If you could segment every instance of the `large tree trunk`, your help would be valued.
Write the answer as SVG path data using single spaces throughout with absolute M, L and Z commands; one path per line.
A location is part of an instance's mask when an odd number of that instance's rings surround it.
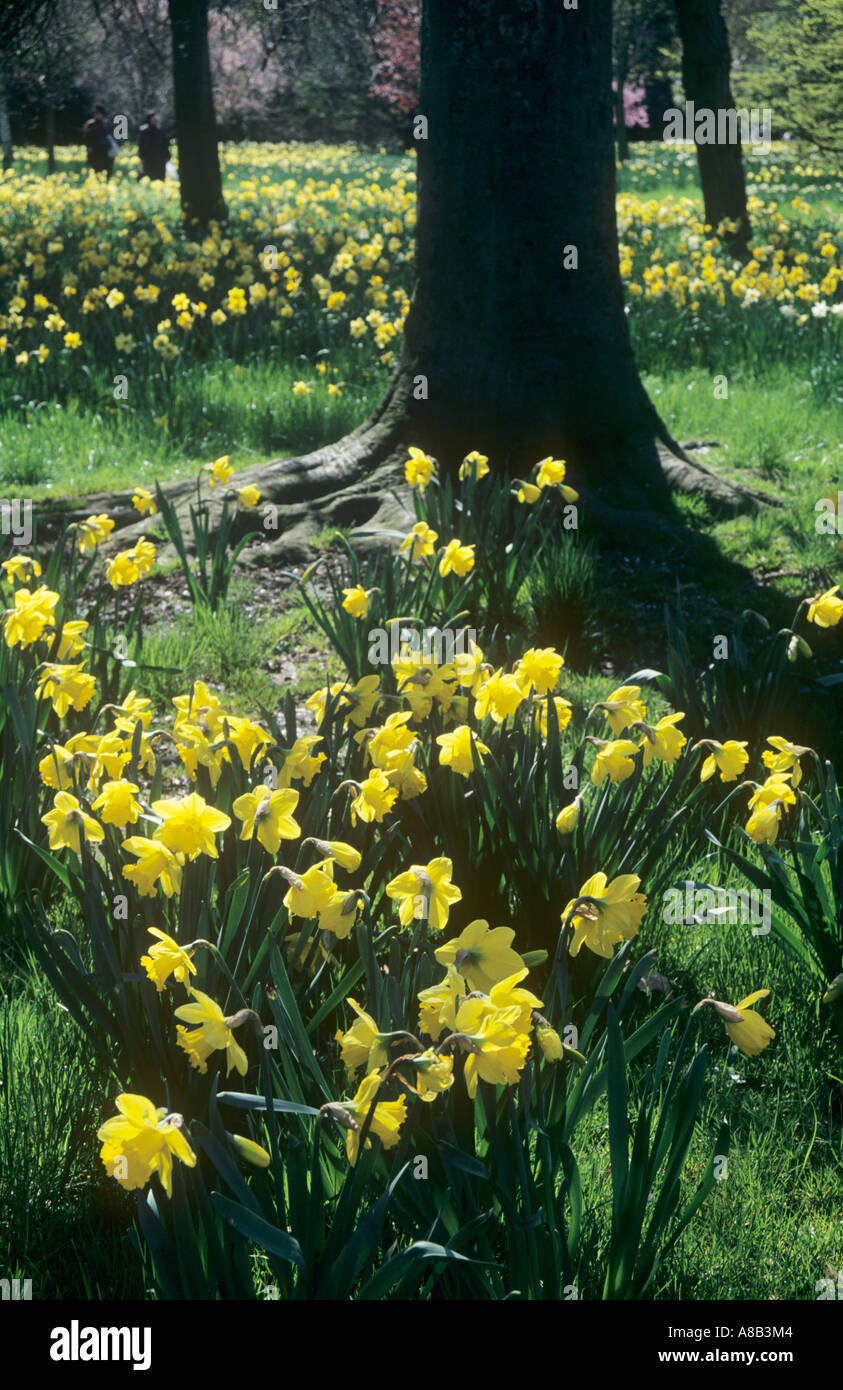
M 657 492 L 663 481 L 653 440 L 664 433 L 636 372 L 625 315 L 617 256 L 610 3 L 569 10 L 537 0 L 516 6 L 509 0 L 427 0 L 423 8 L 421 111 L 428 121 L 428 139 L 418 141 L 417 284 L 399 369 L 403 385 L 421 373 L 428 381 L 429 399 L 402 401 L 416 436 L 453 463 L 474 447 L 519 470 L 552 451 L 566 456 L 581 476 L 598 483 L 620 473 L 640 487 Z
M 5 74 L 2 64 L 0 62 L 0 144 L 2 148 L 3 166 L 4 171 L 12 168 L 14 155 Z
M 208 0 L 168 0 L 172 40 L 175 131 L 178 149 L 181 200 L 185 219 L 203 224 L 226 216 L 219 160 L 208 42 Z
M 720 0 L 675 0 L 679 32 L 682 44 L 682 69 L 685 97 L 698 110 L 703 108 L 715 112 L 734 109 L 730 83 L 731 61 L 727 29 L 720 10 Z M 736 142 L 729 144 L 696 144 L 706 220 L 715 229 L 724 218 L 738 223 L 737 231 L 728 235 L 729 248 L 738 256 L 745 256 L 751 232 L 748 216 L 739 129 Z

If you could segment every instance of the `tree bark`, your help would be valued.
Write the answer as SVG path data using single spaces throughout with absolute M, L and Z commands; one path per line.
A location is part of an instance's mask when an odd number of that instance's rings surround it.
M 3 166 L 4 171 L 12 168 L 14 155 L 5 74 L 2 64 L 0 62 L 0 144 L 2 148 Z
M 186 220 L 206 225 L 213 219 L 220 220 L 226 216 L 219 159 L 208 41 L 208 0 L 168 0 L 172 40 L 175 131 L 178 149 L 181 202 Z
M 692 101 L 696 110 L 705 109 L 715 112 L 734 109 L 730 83 L 731 60 L 727 29 L 720 10 L 720 0 L 675 0 L 678 27 L 682 45 L 682 73 L 686 101 Z M 736 231 L 727 235 L 728 244 L 736 256 L 746 255 L 751 231 L 747 208 L 739 129 L 733 144 L 696 144 L 706 220 L 715 230 L 724 218 L 738 223 Z
M 582 477 L 606 484 L 611 477 L 656 494 L 664 485 L 654 440 L 666 435 L 640 381 L 633 358 L 624 310 L 617 254 L 610 5 L 591 5 L 573 11 L 537 0 L 514 6 L 511 0 L 428 0 L 423 8 L 421 113 L 427 121 L 427 138 L 417 141 L 419 189 L 416 253 L 417 281 L 398 370 L 379 422 L 401 416 L 405 433 L 452 464 L 476 447 L 500 465 L 523 471 L 547 453 L 563 453 Z

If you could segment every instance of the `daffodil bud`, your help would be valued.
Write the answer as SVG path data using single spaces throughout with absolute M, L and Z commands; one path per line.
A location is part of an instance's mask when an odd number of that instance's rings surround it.
M 556 1030 L 546 1023 L 541 1024 L 537 1023 L 536 1028 L 536 1036 L 546 1061 L 553 1063 L 564 1058 L 564 1045 Z
M 230 1137 L 237 1150 L 240 1157 L 252 1165 L 259 1168 L 267 1168 L 270 1163 L 270 1154 L 261 1146 L 249 1139 L 232 1133 Z
M 556 818 L 555 825 L 558 832 L 563 835 L 572 833 L 578 823 L 580 807 L 580 798 L 578 797 L 568 806 L 563 808 L 558 814 Z

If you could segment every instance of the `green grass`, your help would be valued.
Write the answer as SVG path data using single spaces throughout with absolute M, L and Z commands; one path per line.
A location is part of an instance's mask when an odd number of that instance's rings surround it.
M 0 1262 L 3 1277 L 32 1281 L 32 1299 L 127 1299 L 144 1297 L 144 1272 L 125 1235 L 133 1208 L 130 1199 L 109 1182 L 98 1158 L 96 1131 L 102 1122 L 106 1077 L 69 1014 L 57 1001 L 34 961 L 27 961 L 5 982 L 0 1007 Z
M 172 713 L 171 695 L 188 690 L 192 681 L 202 678 L 221 690 L 232 709 L 257 717 L 261 708 L 275 709 L 288 687 L 300 701 L 323 681 L 327 649 L 323 637 L 310 626 L 306 609 L 286 595 L 275 611 L 269 611 L 254 600 L 251 581 L 246 574 L 234 578 L 228 601 L 215 615 L 202 608 L 188 609 L 171 618 L 161 618 L 145 632 L 141 667 L 133 674 L 132 683 L 138 693 L 152 698 L 162 713 Z M 275 672 L 286 659 L 283 685 Z M 309 656 L 300 654 L 302 645 Z
M 188 364 L 175 378 L 174 384 L 143 385 L 129 382 L 127 401 L 117 404 L 105 379 L 100 383 L 102 404 L 97 410 L 77 399 L 17 406 L 0 413 L 0 489 L 22 489 L 35 500 L 50 496 L 72 496 L 192 475 L 205 463 L 227 452 L 237 467 L 304 452 L 342 437 L 363 420 L 386 386 L 387 374 L 373 369 L 367 381 L 355 382 L 353 361 L 337 361 L 342 396 L 328 396 L 326 385 L 315 376 L 313 362 L 254 362 L 242 364 Z M 311 396 L 293 395 L 292 383 L 300 378 L 314 384 Z

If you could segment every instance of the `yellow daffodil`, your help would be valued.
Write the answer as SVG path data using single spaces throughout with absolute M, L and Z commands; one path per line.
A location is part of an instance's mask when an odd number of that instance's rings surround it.
M 566 835 L 572 833 L 578 823 L 580 811 L 580 798 L 578 797 L 568 806 L 563 808 L 557 815 L 555 821 L 555 827 L 560 834 Z
M 28 646 L 40 639 L 46 628 L 54 624 L 54 611 L 59 599 L 59 594 L 42 586 L 32 592 L 24 587 L 18 589 L 14 596 L 14 606 L 4 614 L 4 639 L 9 649 L 19 645 L 23 648 Z
M 143 896 L 155 897 L 158 883 L 166 896 L 171 897 L 181 888 L 182 864 L 178 857 L 162 843 L 140 836 L 132 836 L 122 842 L 122 848 L 139 859 L 136 864 L 123 866 L 122 875 L 136 885 L 139 893 Z
M 810 602 L 807 614 L 807 620 L 822 628 L 828 628 L 836 626 L 843 617 L 843 600 L 839 596 L 839 586 L 835 585 L 820 595 L 814 597 Z
M 722 744 L 712 740 L 706 740 L 704 744 L 712 750 L 703 763 L 700 776 L 701 782 L 708 780 L 719 770 L 721 781 L 726 782 L 733 782 L 745 769 L 748 763 L 747 742 L 730 740 Z
M 420 520 L 411 530 L 402 542 L 399 548 L 402 553 L 409 553 L 410 560 L 415 561 L 432 556 L 434 552 L 434 546 L 438 538 L 438 534 L 424 522 Z
M 289 786 L 292 781 L 302 781 L 305 787 L 309 787 L 328 756 L 322 752 L 314 754 L 312 750 L 315 746 L 323 741 L 320 735 L 307 735 L 297 739 L 292 748 L 286 757 L 278 777 L 279 787 Z
M 389 1034 L 381 1034 L 374 1019 L 360 1007 L 353 998 L 348 997 L 347 1002 L 357 1016 L 356 1022 L 344 1033 L 341 1029 L 336 1032 L 335 1037 L 340 1044 L 342 1060 L 351 1078 L 362 1066 L 369 1072 L 387 1065 Z
M 364 619 L 368 614 L 371 603 L 371 591 L 367 591 L 360 585 L 344 588 L 342 592 L 344 596 L 342 604 L 343 609 L 356 619 Z
M 449 1055 L 439 1055 L 431 1048 L 410 1058 L 410 1064 L 416 1071 L 416 1088 L 420 1099 L 425 1102 L 432 1102 L 436 1096 L 448 1090 L 454 1083 L 453 1066 L 453 1057 Z
M 501 723 L 518 709 L 526 696 L 515 675 L 502 673 L 500 668 L 478 684 L 475 699 L 475 716 L 479 721 L 488 714 L 497 723 Z
M 525 482 L 521 482 L 518 489 L 517 496 L 517 501 L 521 504 L 533 504 L 540 498 L 542 490 L 533 484 Z
M 155 985 L 158 992 L 162 992 L 171 975 L 180 983 L 187 986 L 190 974 L 196 974 L 196 968 L 189 954 L 171 937 L 157 928 L 148 928 L 149 934 L 159 939 L 150 948 L 149 954 L 141 957 L 140 962 L 148 977 Z
M 789 773 L 792 787 L 798 787 L 802 779 L 801 757 L 813 751 L 807 747 L 791 743 L 780 736 L 768 736 L 767 742 L 772 747 L 762 753 L 762 759 L 766 767 L 773 773 Z
M 392 880 L 386 887 L 387 896 L 399 902 L 399 918 L 401 925 L 406 926 L 414 920 L 426 920 L 432 930 L 441 931 L 447 923 L 451 904 L 462 900 L 462 891 L 450 881 L 454 865 L 449 858 L 441 857 L 432 860 L 425 866 L 415 865 Z
M 268 1168 L 271 1161 L 271 1156 L 264 1148 L 246 1137 L 231 1133 L 229 1136 L 237 1150 L 239 1156 L 252 1166 L 262 1169 Z
M 120 780 L 104 782 L 97 799 L 92 804 L 92 810 L 99 812 L 103 823 L 115 825 L 122 830 L 128 824 L 136 824 L 142 809 L 135 796 L 139 789 L 136 784 Z
M 209 472 L 209 485 L 213 490 L 218 484 L 224 486 L 234 471 L 229 462 L 229 455 L 224 455 L 210 464 L 204 466 L 204 471 Z
M 405 463 L 405 478 L 408 484 L 412 489 L 417 487 L 422 494 L 436 473 L 436 461 L 421 450 L 411 446 L 409 450 L 409 456 Z
M 83 620 L 73 620 L 63 624 L 59 636 L 58 647 L 56 653 L 56 660 L 60 663 L 71 661 L 83 651 L 84 645 L 83 634 L 88 628 L 88 623 Z
M 490 471 L 487 456 L 483 455 L 476 451 L 471 451 L 465 458 L 459 467 L 459 477 L 461 481 L 471 477 L 478 481 L 488 475 Z
M 352 1166 L 356 1165 L 359 1150 L 360 1132 L 367 1115 L 379 1091 L 382 1079 L 379 1070 L 372 1070 L 364 1077 L 353 1099 L 342 1101 L 343 1108 L 355 1121 L 357 1128 L 348 1130 L 346 1136 L 347 1157 Z M 401 1127 L 406 1118 L 406 1101 L 403 1096 L 395 1101 L 377 1102 L 373 1112 L 369 1134 L 379 1138 L 386 1150 L 398 1143 Z M 367 1136 L 365 1148 L 371 1147 L 371 1139 Z
M 141 487 L 137 487 L 134 492 L 132 498 L 132 504 L 141 516 L 147 515 L 151 516 L 157 514 L 157 505 L 152 494 L 148 489 Z
M 190 1030 L 182 1026 L 177 1026 L 177 1043 L 187 1054 L 191 1065 L 203 1074 L 207 1072 L 207 1059 L 215 1051 L 224 1049 L 226 1056 L 226 1075 L 234 1068 L 242 1077 L 248 1071 L 248 1061 L 245 1053 L 235 1039 L 231 1020 L 226 1019 L 219 1005 L 206 994 L 188 986 L 188 992 L 194 1002 L 181 1006 L 175 1010 L 175 1016 L 187 1023 L 199 1025 Z
M 332 876 L 332 860 L 326 859 L 314 865 L 301 875 L 296 876 L 283 900 L 284 905 L 291 916 L 297 916 L 309 920 L 316 918 L 326 907 L 337 891 Z
M 514 677 L 526 695 L 534 691 L 542 697 L 554 689 L 558 681 L 560 672 L 564 662 L 563 656 L 552 648 L 540 649 L 531 648 L 520 658 L 514 669 Z
M 450 767 L 453 772 L 467 778 L 474 772 L 473 748 L 480 764 L 484 762 L 484 755 L 489 754 L 489 748 L 475 736 L 469 726 L 461 725 L 435 738 L 440 750 L 439 759 L 441 765 Z
M 609 882 L 604 872 L 597 872 L 582 885 L 578 898 L 591 898 L 594 902 L 581 904 L 571 918 L 573 933 L 569 954 L 576 956 L 584 943 L 596 954 L 608 960 L 613 954 L 615 945 L 637 935 L 641 921 L 646 911 L 646 897 L 637 891 L 640 885 L 640 878 L 636 875 L 621 875 Z M 573 909 L 577 900 L 569 901 L 561 915 L 563 921 Z
M 435 958 L 442 966 L 453 965 L 466 980 L 470 988 L 487 994 L 493 985 L 523 969 L 523 960 L 511 946 L 516 933 L 511 928 L 503 927 L 491 929 L 487 921 L 479 919 L 469 923 L 459 936 L 448 942 L 434 952 Z
M 358 793 L 350 805 L 352 825 L 355 825 L 358 818 L 367 823 L 375 822 L 380 823 L 392 808 L 398 798 L 398 789 L 392 786 L 384 772 L 376 768 L 360 783 Z
M 26 555 L 17 555 L 2 562 L 2 568 L 7 578 L 16 582 L 26 582 L 32 577 L 39 578 L 42 572 L 39 562 L 33 557 Z
M 55 797 L 52 810 L 41 817 L 42 823 L 46 825 L 49 831 L 49 846 L 52 851 L 64 847 L 70 848 L 77 856 L 81 856 L 81 837 L 91 842 L 103 840 L 105 833 L 100 825 L 94 818 L 83 811 L 78 798 L 67 792 L 58 792 Z
M 697 1008 L 709 1003 L 721 1017 L 730 1039 L 746 1056 L 758 1056 L 776 1036 L 774 1031 L 759 1014 L 750 1007 L 760 1000 L 769 996 L 770 990 L 763 989 L 754 992 L 734 1006 L 714 999 L 703 1000 Z
M 456 1016 L 459 1005 L 466 995 L 466 984 L 454 966 L 449 964 L 446 975 L 439 984 L 426 988 L 418 993 L 419 1006 L 419 1030 L 429 1035 L 437 1042 L 444 1030 L 451 1032 L 456 1031 Z
M 591 780 L 595 786 L 601 786 L 607 775 L 612 783 L 619 783 L 632 776 L 635 770 L 634 758 L 639 748 L 631 739 L 617 739 L 603 742 L 597 748 L 591 771 Z
M 457 1032 L 466 1036 L 472 1048 L 466 1057 L 464 1071 L 467 1092 L 472 1099 L 476 1095 L 478 1080 L 482 1079 L 494 1085 L 511 1085 L 517 1082 L 531 1045 L 530 1034 L 517 1029 L 509 1018 L 508 1011 L 490 1007 L 487 1000 L 467 999 L 459 1008 L 456 1021 Z
M 439 563 L 439 572 L 442 578 L 453 572 L 462 578 L 473 568 L 475 561 L 475 545 L 464 545 L 458 540 L 454 539 L 449 542 L 443 553 Z
M 179 799 L 163 799 L 152 803 L 152 811 L 164 821 L 155 831 L 154 838 L 171 851 L 185 854 L 189 860 L 195 860 L 201 853 L 213 858 L 219 857 L 214 835 L 227 829 L 231 823 L 230 817 L 210 806 L 196 792 Z
M 282 839 L 297 839 L 301 833 L 300 827 L 293 817 L 299 798 L 299 793 L 291 788 L 273 789 L 262 785 L 242 795 L 235 800 L 232 807 L 235 816 L 243 822 L 240 839 L 249 840 L 256 836 L 259 842 L 269 854 L 277 854 Z
M 90 515 L 83 521 L 79 523 L 79 534 L 77 540 L 78 549 L 82 553 L 88 552 L 93 553 L 103 542 L 107 540 L 115 524 L 113 519 L 109 518 L 107 514 Z
M 180 1116 L 168 1115 L 165 1107 L 156 1108 L 146 1097 L 124 1092 L 115 1101 L 119 1115 L 108 1120 L 99 1129 L 97 1137 L 103 1141 L 100 1156 L 107 1173 L 115 1178 L 125 1190 L 133 1190 L 143 1187 L 156 1172 L 168 1197 L 172 1197 L 172 1165 L 174 1156 L 189 1167 L 195 1167 L 196 1157 L 183 1131 Z
M 70 708 L 80 712 L 91 702 L 96 689 L 96 679 L 92 674 L 85 672 L 80 665 L 49 663 L 43 666 L 36 685 L 36 695 L 40 698 L 49 698 L 58 717 L 62 719 Z
M 140 570 L 130 549 L 118 553 L 112 557 L 106 568 L 106 580 L 115 591 L 120 587 L 129 587 L 140 580 Z
M 684 712 L 677 712 L 662 717 L 644 733 L 639 746 L 643 751 L 643 764 L 645 768 L 654 760 L 670 763 L 675 762 L 688 740 L 683 732 L 675 727 L 679 720 L 685 717 Z
M 632 685 L 622 687 L 612 693 L 606 701 L 599 702 L 596 708 L 603 710 L 609 723 L 612 732 L 617 738 L 631 723 L 646 719 L 646 708 L 640 700 L 640 687 Z

